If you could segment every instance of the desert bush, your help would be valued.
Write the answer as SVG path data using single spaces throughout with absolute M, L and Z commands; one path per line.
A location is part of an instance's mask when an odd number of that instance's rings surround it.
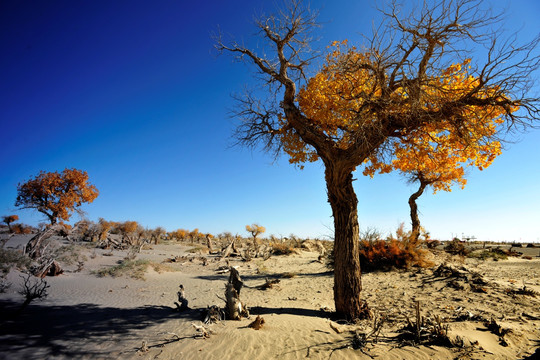
M 125 257 L 124 256 L 124 260 L 135 260 L 137 256 L 140 252 L 140 248 L 136 246 L 130 246 L 128 249 L 128 250 Z
M 81 241 L 94 242 L 98 240 L 100 236 L 101 232 L 101 225 L 88 220 L 82 220 L 74 224 L 72 234 L 77 235 Z
M 71 265 L 75 263 L 87 261 L 87 257 L 82 253 L 83 247 L 73 244 L 69 244 L 71 245 L 62 246 L 55 249 L 51 257 L 56 259 L 60 262 L 67 265 Z
M 169 233 L 169 237 L 172 239 L 174 239 L 177 241 L 184 241 L 187 237 L 189 233 L 189 231 L 184 229 L 179 229 Z
M 388 240 L 379 240 L 371 241 L 363 240 L 360 244 L 360 255 L 362 270 L 365 272 L 381 270 L 389 270 L 393 268 L 403 269 L 413 266 L 427 267 L 432 265 L 425 257 L 425 251 L 417 247 L 411 246 L 405 241 L 392 239 Z
M 27 225 L 21 224 L 14 224 L 11 226 L 13 234 L 31 234 L 33 229 L 33 228 Z
M 271 253 L 274 255 L 289 255 L 292 253 L 294 253 L 294 249 L 290 246 L 286 244 L 280 243 L 270 243 Z
M 149 231 L 150 235 L 150 242 L 154 242 L 156 245 L 161 241 L 162 237 L 166 234 L 166 230 L 162 227 L 158 227 L 154 229 Z
M 106 240 L 110 232 L 116 227 L 117 223 L 112 221 L 108 221 L 103 218 L 99 218 L 98 223 L 99 221 L 98 229 L 97 229 L 99 233 L 99 240 L 103 241 Z
M 19 313 L 23 311 L 32 301 L 37 299 L 41 300 L 45 299 L 48 295 L 47 290 L 50 286 L 45 280 L 36 278 L 29 273 L 24 276 L 20 275 L 23 280 L 23 284 L 22 289 L 18 292 L 25 297 L 25 299 L 20 309 L 19 308 Z
M 10 232 L 12 232 L 11 224 L 18 220 L 19 219 L 18 215 L 8 215 L 2 217 L 2 222 L 6 223 Z
M 441 245 L 441 242 L 438 240 L 426 240 L 426 245 L 429 249 L 433 249 Z
M 492 249 L 479 251 L 475 251 L 468 254 L 467 257 L 472 258 L 476 258 L 481 260 L 485 260 L 490 258 L 496 261 L 501 260 L 506 260 L 508 257 L 505 251 L 499 248 L 496 248 Z
M 21 270 L 27 269 L 31 264 L 31 259 L 23 254 L 19 251 L 15 250 L 0 248 L 0 272 L 3 274 L 8 274 L 12 267 Z
M 458 238 L 454 238 L 452 241 L 448 242 L 444 248 L 445 251 L 451 254 L 456 255 L 467 256 L 469 252 L 464 243 L 461 242 Z
M 122 234 L 122 241 L 123 243 L 125 239 L 131 245 L 135 245 L 136 241 L 135 243 L 137 237 L 139 233 L 138 231 L 139 225 L 136 221 L 126 221 L 122 223 L 119 223 L 116 228 L 116 229 L 121 236 Z
M 364 233 L 366 237 L 360 240 L 360 260 L 363 271 L 368 271 L 389 270 L 393 268 L 402 269 L 410 268 L 411 266 L 428 267 L 434 265 L 426 257 L 427 251 L 419 248 L 420 242 L 412 236 L 411 232 L 405 232 L 401 223 L 396 232 L 396 239 L 392 235 L 385 240 L 377 238 L 378 232 L 370 229 L 367 233 Z

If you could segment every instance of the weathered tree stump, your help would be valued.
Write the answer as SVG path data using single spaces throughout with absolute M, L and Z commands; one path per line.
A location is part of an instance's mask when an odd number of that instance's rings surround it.
M 249 313 L 247 308 L 241 301 L 239 296 L 243 283 L 237 270 L 233 266 L 230 269 L 230 274 L 228 282 L 226 285 L 225 297 L 226 299 L 226 315 L 228 319 L 235 320 L 239 320 L 243 316 L 248 317 Z
M 229 278 L 228 283 L 233 284 L 233 287 L 240 296 L 240 292 L 243 285 L 243 283 L 240 277 L 239 273 L 237 269 L 231 266 L 230 270 L 230 274 Z
M 174 302 L 177 307 L 177 309 L 176 310 L 181 312 L 186 310 L 189 309 L 188 305 L 188 301 L 185 297 L 184 292 L 184 288 L 182 284 L 179 285 L 179 290 L 177 293 L 178 298 L 178 302 Z
M 238 292 L 235 289 L 233 283 L 228 283 L 226 286 L 226 290 L 225 294 L 226 298 L 226 314 L 228 319 L 235 320 L 240 320 L 243 312 L 243 305 L 240 300 Z

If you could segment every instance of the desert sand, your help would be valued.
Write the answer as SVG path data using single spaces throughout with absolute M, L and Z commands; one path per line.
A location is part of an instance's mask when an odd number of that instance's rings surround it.
M 317 260 L 320 253 L 298 248 L 292 255 L 272 256 L 266 260 L 256 258 L 248 262 L 230 257 L 229 264 L 237 269 L 244 283 L 240 297 L 249 308 L 250 317 L 238 321 L 226 320 L 206 325 L 202 323 L 207 307 L 213 305 L 224 306 L 224 293 L 228 275 L 226 261 L 204 251 L 193 252 L 194 245 L 171 243 L 148 246 L 137 255 L 137 259 L 147 259 L 160 263 L 175 258 L 179 261 L 168 264 L 173 271 L 156 271 L 149 266 L 142 280 L 129 277 L 97 277 L 95 270 L 113 266 L 127 255 L 127 250 L 106 250 L 75 244 L 85 260 L 82 269 L 77 264 L 65 265 L 63 274 L 45 279 L 50 286 L 47 299 L 32 302 L 18 317 L 12 317 L 24 300 L 18 292 L 22 279 L 19 271 L 12 269 L 7 278 L 12 284 L 0 297 L 2 320 L 0 327 L 0 359 L 333 359 L 533 359 L 540 343 L 540 296 L 520 294 L 520 288 L 540 292 L 540 265 L 539 248 L 519 249 L 531 253 L 532 260 L 514 257 L 499 261 L 462 258 L 437 251 L 432 256 L 434 267 L 363 274 L 363 296 L 368 302 L 374 318 L 352 324 L 333 317 L 333 276 L 330 268 Z M 415 319 L 417 301 L 427 328 L 438 322 L 447 329 L 454 346 L 418 345 L 402 329 Z M 177 292 L 180 284 L 184 287 L 189 309 L 176 312 Z M 10 238 L 4 248 L 19 249 L 29 236 Z M 258 331 L 249 327 L 258 314 L 266 321 Z M 259 289 L 268 279 L 280 281 L 266 290 Z M 193 325 L 206 327 L 209 337 L 202 337 Z M 378 336 L 370 333 L 382 322 Z M 496 335 L 497 328 L 504 331 L 504 336 Z M 57 241 L 68 244 L 67 240 L 58 237 Z

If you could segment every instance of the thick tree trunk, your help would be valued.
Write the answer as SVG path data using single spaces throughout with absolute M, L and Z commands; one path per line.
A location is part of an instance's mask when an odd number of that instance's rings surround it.
M 332 163 L 327 163 L 325 172 L 329 203 L 331 204 L 334 220 L 334 299 L 337 313 L 351 320 L 368 317 L 369 313 L 366 303 L 361 300 L 361 273 L 359 251 L 359 229 L 357 209 L 358 201 L 352 185 L 352 170 L 340 170 Z
M 425 189 L 428 184 L 427 182 L 420 179 L 420 186 L 418 190 L 410 196 L 408 201 L 410 208 L 410 214 L 412 226 L 412 243 L 416 243 L 420 235 L 420 221 L 418 215 L 418 209 L 416 201 L 423 193 Z

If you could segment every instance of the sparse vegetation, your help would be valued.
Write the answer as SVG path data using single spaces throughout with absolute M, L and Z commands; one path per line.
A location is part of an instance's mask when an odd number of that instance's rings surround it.
M 289 255 L 293 253 L 294 253 L 294 249 L 290 246 L 286 244 L 282 243 L 270 243 L 271 251 L 272 255 Z
M 396 238 L 391 236 L 385 240 L 378 238 L 378 232 L 369 229 L 365 237 L 360 242 L 360 259 L 363 271 L 370 272 L 368 271 L 389 270 L 393 268 L 404 269 L 413 266 L 424 267 L 428 267 L 434 264 L 427 259 L 427 251 L 419 248 L 420 242 L 409 232 L 405 232 L 402 223 L 396 232 Z
M 149 267 L 153 268 L 156 272 L 160 273 L 166 271 L 175 271 L 174 269 L 166 264 L 162 264 L 150 261 L 145 259 L 131 260 L 124 260 L 119 261 L 117 265 L 99 269 L 93 273 L 99 277 L 106 277 L 104 276 L 118 277 L 127 275 L 132 278 L 141 280 L 145 280 L 145 274 L 148 268 Z
M 445 251 L 453 255 L 467 256 L 470 252 L 467 248 L 463 242 L 456 238 L 454 238 L 454 239 L 446 244 L 444 248 Z
M 12 232 L 11 224 L 19 219 L 18 215 L 8 215 L 2 217 L 2 222 L 3 222 L 8 226 L 9 232 Z
M 45 299 L 48 295 L 47 290 L 50 286 L 45 280 L 36 278 L 29 273 L 25 275 L 21 275 L 23 282 L 22 288 L 19 292 L 19 294 L 23 295 L 25 299 L 18 312 L 21 313 L 32 301 L 37 299 L 41 300 Z
M 24 270 L 28 268 L 31 264 L 31 259 L 23 254 L 17 250 L 0 248 L 0 271 L 2 274 L 6 274 L 14 267 L 19 270 Z
M 11 228 L 12 228 L 12 232 L 15 234 L 30 234 L 33 232 L 33 228 L 30 226 L 23 224 L 13 224 Z
M 495 248 L 487 250 L 475 251 L 474 251 L 467 254 L 468 257 L 472 258 L 476 258 L 482 260 L 492 259 L 496 261 L 501 260 L 506 260 L 508 257 L 505 251 L 499 248 Z

